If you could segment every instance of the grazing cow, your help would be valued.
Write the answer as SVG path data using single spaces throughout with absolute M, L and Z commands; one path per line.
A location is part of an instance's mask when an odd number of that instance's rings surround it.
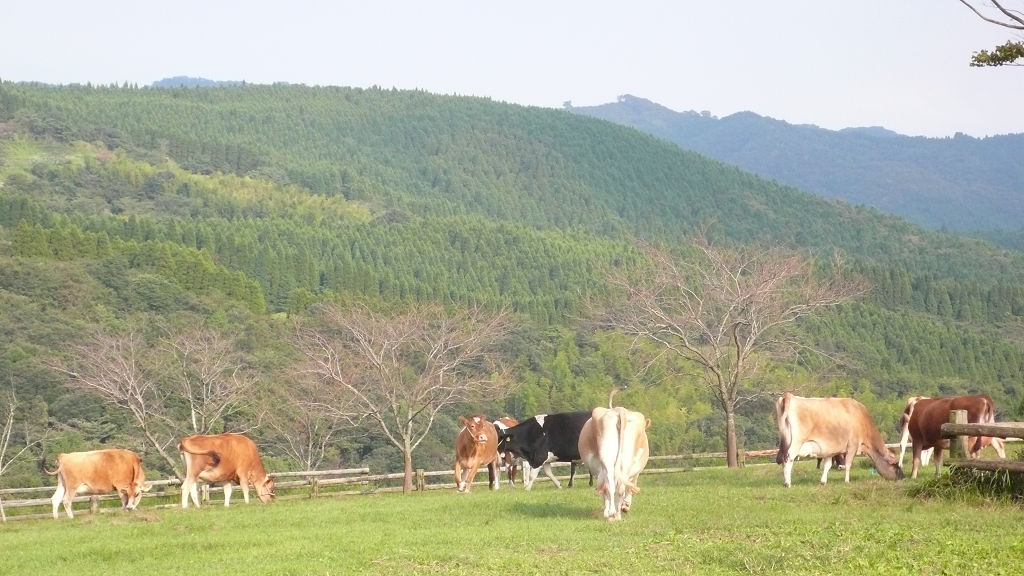
M 491 489 L 498 489 L 500 485 L 498 474 L 498 435 L 494 425 L 481 413 L 467 418 L 460 416 L 459 420 L 464 426 L 456 437 L 456 455 L 454 471 L 458 491 L 468 493 L 480 465 L 486 465 L 488 470 L 489 485 Z
M 51 499 L 54 519 L 59 518 L 59 507 L 62 502 L 68 518 L 73 518 L 72 501 L 77 494 L 102 494 L 113 491 L 118 493 L 124 509 L 135 510 L 142 497 L 142 493 L 148 491 L 151 487 L 145 480 L 139 456 L 132 451 L 121 449 L 106 449 L 100 450 L 59 454 L 56 459 L 57 469 L 53 472 L 43 469 L 50 475 L 56 475 L 58 479 L 57 489 Z
M 924 396 L 913 396 L 908 399 L 900 421 L 901 432 L 899 461 L 902 467 L 906 450 L 911 443 L 909 428 L 909 420 L 912 415 L 917 402 L 923 399 L 930 399 L 930 397 Z M 927 465 L 933 453 L 933 448 L 929 448 L 921 451 L 921 460 L 922 464 Z
M 610 408 L 598 407 L 593 410 L 591 418 L 585 423 L 579 438 L 578 447 L 582 460 L 592 470 L 596 470 L 598 477 L 597 492 L 604 497 L 604 517 L 609 520 L 621 520 L 621 514 L 630 510 L 632 495 L 640 491 L 637 484 L 639 474 L 645 467 L 649 457 L 649 448 L 646 430 L 651 423 L 643 414 L 620 407 Z
M 776 410 L 779 428 L 780 442 L 776 463 L 783 465 L 784 485 L 790 488 L 793 463 L 798 457 L 809 456 L 825 459 L 820 484 L 827 483 L 827 474 L 833 463 L 832 457 L 841 453 L 845 467 L 845 481 L 849 483 L 851 466 L 854 456 L 859 452 L 865 453 L 872 461 L 879 474 L 889 480 L 903 479 L 903 474 L 893 454 L 889 452 L 881 435 L 871 420 L 865 407 L 858 401 L 848 398 L 805 398 L 786 393 L 777 401 Z
M 934 461 L 937 475 L 941 472 L 942 450 L 949 442 L 941 437 L 941 425 L 949 421 L 949 412 L 953 410 L 966 410 L 969 423 L 993 424 L 995 406 L 991 398 L 986 395 L 962 395 L 950 397 L 919 399 L 908 417 L 908 429 L 913 445 L 913 464 L 911 477 L 916 478 L 922 458 L 921 451 L 935 447 Z M 976 457 L 986 445 L 991 444 L 996 450 L 1000 458 L 1006 458 L 1002 439 L 998 438 L 980 436 L 969 439 L 969 457 Z
M 275 497 L 274 487 L 276 482 L 266 472 L 256 444 L 246 436 L 230 433 L 216 435 L 195 435 L 183 438 L 179 442 L 178 449 L 185 461 L 186 473 L 181 487 L 182 495 L 182 507 L 187 509 L 190 495 L 195 505 L 200 506 L 197 488 L 197 480 L 222 484 L 225 498 L 225 506 L 229 506 L 234 481 L 242 487 L 245 502 L 249 504 L 249 486 L 254 485 L 258 498 L 265 504 Z
M 501 450 L 510 450 L 520 455 L 524 460 L 523 468 L 524 486 L 529 491 L 542 468 L 558 489 L 562 487 L 551 470 L 550 464 L 554 462 L 570 462 L 570 474 L 569 487 L 573 486 L 576 463 L 580 458 L 578 447 L 579 435 L 585 423 L 592 416 L 590 411 L 578 411 L 534 416 L 500 433 Z
M 520 457 L 517 453 L 503 448 L 499 441 L 498 452 L 498 464 L 499 468 L 504 467 L 507 476 L 509 487 L 515 487 L 515 478 L 518 467 L 518 461 Z M 516 425 L 518 421 L 509 417 L 503 417 L 493 422 L 500 439 L 503 432 Z

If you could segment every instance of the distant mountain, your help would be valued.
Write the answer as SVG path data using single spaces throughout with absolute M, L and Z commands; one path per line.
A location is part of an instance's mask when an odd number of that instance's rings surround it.
M 162 79 L 152 83 L 151 87 L 159 88 L 196 87 L 214 87 L 243 85 L 244 81 L 217 81 L 204 78 L 181 76 L 176 76 Z
M 949 138 L 906 137 L 881 127 L 849 128 L 835 132 L 812 125 L 796 125 L 744 111 L 720 119 L 707 112 L 677 112 L 645 99 L 624 94 L 617 102 L 591 107 L 566 107 L 569 111 L 630 126 L 718 160 L 805 191 L 861 205 L 872 206 L 930 228 L 942 228 L 958 232 L 1005 230 L 1020 230 L 1024 221 L 1024 133 L 976 139 L 959 133 Z

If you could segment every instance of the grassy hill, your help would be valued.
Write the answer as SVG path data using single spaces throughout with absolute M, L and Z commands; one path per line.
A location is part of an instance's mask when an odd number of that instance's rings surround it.
M 518 389 L 509 399 L 465 409 L 523 415 L 584 408 L 603 402 L 612 383 L 632 385 L 619 399 L 645 409 L 660 426 L 650 432 L 658 451 L 677 453 L 721 448 L 721 420 L 692 372 L 666 377 L 671 365 L 644 372 L 616 335 L 594 332 L 576 323 L 585 296 L 605 293 L 607 270 L 631 270 L 640 257 L 632 242 L 637 236 L 681 250 L 700 227 L 720 243 L 781 243 L 820 257 L 840 251 L 876 288 L 866 301 L 830 312 L 801 326 L 815 346 L 851 359 L 845 373 L 822 383 L 809 365 L 788 367 L 803 384 L 815 384 L 822 393 L 857 395 L 888 430 L 909 393 L 989 392 L 998 400 L 1002 417 L 1018 415 L 1024 371 L 1020 326 L 1024 311 L 1023 254 L 916 226 L 898 218 L 773 183 L 628 128 L 571 113 L 413 91 L 273 85 L 158 88 L 91 86 L 61 87 L 4 82 L 0 84 L 0 306 L 0 372 L 17 392 L 57 423 L 64 447 L 136 442 L 129 419 L 93 397 L 70 393 L 47 363 L 97 327 L 117 329 L 142 320 L 153 332 L 197 322 L 236 334 L 267 390 L 285 390 L 296 382 L 291 334 L 319 301 L 372 301 L 386 307 L 416 303 L 513 308 L 523 325 L 507 352 L 518 368 Z M 331 458 L 388 470 L 396 455 L 380 437 L 363 429 L 338 441 Z M 770 406 L 749 404 L 740 415 L 743 441 L 759 447 L 775 442 Z M 449 461 L 456 414 L 447 414 L 421 452 L 425 469 Z M 9 480 L 39 476 L 27 467 Z

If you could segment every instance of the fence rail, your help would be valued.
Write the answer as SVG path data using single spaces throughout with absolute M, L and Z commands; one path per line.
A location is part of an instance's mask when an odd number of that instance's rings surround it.
M 982 424 L 967 424 L 967 412 L 963 410 L 950 411 L 949 422 L 941 425 L 941 433 L 943 438 L 950 439 L 950 465 L 988 471 L 1024 472 L 1024 462 L 1012 460 L 970 460 L 966 458 L 966 443 L 969 436 L 984 436 L 995 437 L 1011 440 L 1024 438 L 1024 422 L 1005 422 Z
M 278 499 L 293 499 L 403 491 L 405 473 L 371 474 L 369 468 L 349 468 L 345 469 L 281 472 L 273 472 Z M 42 493 L 53 494 L 55 486 L 0 489 L 0 516 L 4 520 L 46 518 L 52 515 L 50 497 L 24 497 Z M 726 452 L 706 452 L 683 455 L 653 455 L 644 474 L 665 474 L 700 469 L 695 463 L 710 461 L 711 467 L 718 467 L 725 463 Z M 166 508 L 180 506 L 180 481 L 175 478 L 149 480 L 152 489 L 144 495 L 140 508 Z M 427 471 L 420 469 L 415 471 L 413 490 L 419 491 L 455 488 L 454 470 Z M 89 503 L 89 512 L 98 513 L 119 509 L 120 500 L 116 494 L 75 496 L 73 504 Z M 211 495 L 224 492 L 220 485 L 201 484 L 202 500 L 209 503 Z M 775 455 L 776 449 L 742 452 L 740 460 L 762 458 Z M 569 479 L 567 462 L 552 463 L 556 477 L 561 481 Z M 6 511 L 45 507 L 48 512 L 23 513 L 7 516 Z M 473 485 L 487 485 L 486 469 L 481 469 Z M 551 481 L 545 477 L 539 477 L 538 482 Z M 670 466 L 671 462 L 683 465 Z

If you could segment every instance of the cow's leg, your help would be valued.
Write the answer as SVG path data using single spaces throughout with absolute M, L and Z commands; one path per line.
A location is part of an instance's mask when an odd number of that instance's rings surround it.
M 471 486 L 474 481 L 478 471 L 479 463 L 474 462 L 468 469 L 464 469 L 464 478 L 463 483 L 465 487 L 465 492 L 471 492 Z
M 490 486 L 492 490 L 498 490 L 500 487 L 500 469 L 497 460 L 495 460 L 488 464 L 488 474 Z
M 457 457 L 454 467 L 454 474 L 456 486 L 459 492 L 463 492 L 465 489 L 465 484 L 463 476 L 463 468 L 461 462 Z
M 233 486 L 231 481 L 222 483 L 223 491 L 225 499 L 225 507 L 229 507 L 231 495 L 233 490 Z
M 51 499 L 54 519 L 59 519 L 59 508 L 63 501 L 66 489 L 62 478 L 58 478 L 58 485 L 56 490 Z
M 559 481 L 553 472 L 550 461 L 543 464 L 542 468 L 548 478 L 550 478 L 553 483 L 557 489 L 562 489 Z
M 921 464 L 927 466 L 929 463 L 933 453 L 933 449 L 929 447 L 929 449 L 921 451 Z
M 188 494 L 197 508 L 201 506 L 198 488 L 197 480 L 193 479 L 188 490 Z
M 938 476 L 941 472 L 943 453 L 943 446 L 940 444 L 934 448 L 934 452 L 933 457 L 934 459 L 936 472 L 935 475 Z
M 524 489 L 528 491 L 531 490 L 534 483 L 539 474 L 540 468 L 533 468 L 529 463 L 524 461 L 522 467 Z
M 990 442 L 993 448 L 994 448 L 1001 459 L 1005 459 L 1006 455 L 1004 447 L 1004 443 L 1003 439 L 996 437 L 991 437 Z
M 850 482 L 850 476 L 852 465 L 856 452 L 856 448 L 852 449 L 854 450 L 850 450 L 843 455 L 843 464 L 845 471 L 845 482 L 848 483 Z
M 827 482 L 827 475 L 832 466 L 832 458 L 828 457 L 823 459 L 822 470 L 822 474 L 820 480 L 820 484 L 825 485 Z
M 921 446 L 919 442 L 913 442 L 913 457 L 911 477 L 912 479 L 916 479 L 921 462 L 922 458 L 922 450 Z
M 575 461 L 570 461 L 570 477 L 568 483 L 568 487 L 573 487 L 574 482 L 574 478 L 576 474 L 576 469 L 577 465 Z
M 249 480 L 248 473 L 239 475 L 239 483 L 243 493 L 244 502 L 249 505 L 249 492 L 250 484 Z
M 792 471 L 794 460 L 788 457 L 783 464 L 784 487 L 788 488 L 791 487 L 791 481 Z

